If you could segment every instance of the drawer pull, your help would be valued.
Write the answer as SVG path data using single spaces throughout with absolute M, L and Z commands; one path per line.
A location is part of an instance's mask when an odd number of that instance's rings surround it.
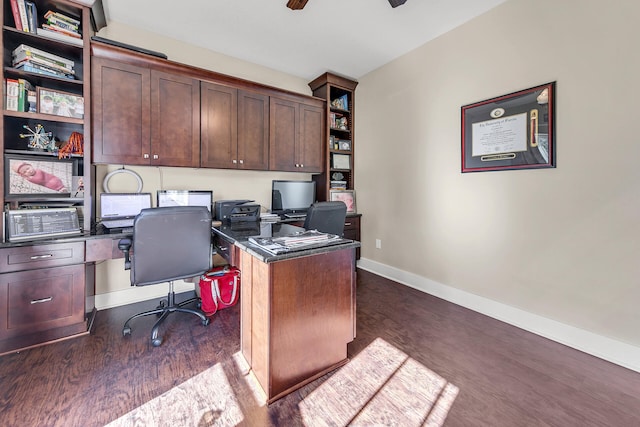
M 33 300 L 29 303 L 33 304 L 36 304 L 48 302 L 52 301 L 52 297 L 48 297 L 46 298 L 45 298 Z
M 351 224 L 352 223 L 349 222 L 345 223 L 345 226 L 350 226 Z
M 228 247 L 219 247 L 216 249 L 222 252 L 224 252 L 228 251 Z
M 35 260 L 40 259 L 50 258 L 54 256 L 53 254 L 45 254 L 43 255 L 34 255 L 30 257 L 31 260 Z

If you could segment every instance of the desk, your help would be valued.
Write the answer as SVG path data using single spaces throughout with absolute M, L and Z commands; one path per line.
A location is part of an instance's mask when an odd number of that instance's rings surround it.
M 347 362 L 347 344 L 355 338 L 355 250 L 360 244 L 346 239 L 343 244 L 277 255 L 271 255 L 250 244 L 247 236 L 240 236 L 229 229 L 214 229 L 214 233 L 223 239 L 234 241 L 234 247 L 238 249 L 238 266 L 241 271 L 241 350 L 270 403 L 303 386 Z M 285 224 L 270 224 L 272 235 L 276 237 L 301 228 Z

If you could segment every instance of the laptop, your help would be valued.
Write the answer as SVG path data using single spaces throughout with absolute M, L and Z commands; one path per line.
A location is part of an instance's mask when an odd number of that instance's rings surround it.
M 152 197 L 150 193 L 101 193 L 100 198 L 100 213 L 101 223 L 107 230 L 127 228 L 132 228 L 136 216 L 140 213 L 142 209 L 151 208 Z

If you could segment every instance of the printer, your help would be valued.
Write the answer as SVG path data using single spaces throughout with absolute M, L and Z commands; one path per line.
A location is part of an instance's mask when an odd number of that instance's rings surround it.
M 221 200 L 215 202 L 214 206 L 215 214 L 215 218 L 220 221 L 227 222 L 254 221 L 259 221 L 260 217 L 260 205 L 251 200 Z

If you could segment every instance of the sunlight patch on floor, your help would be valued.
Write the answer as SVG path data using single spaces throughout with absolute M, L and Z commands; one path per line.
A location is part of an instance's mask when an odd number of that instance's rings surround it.
M 184 426 L 196 426 L 200 425 L 215 426 L 233 426 L 243 422 L 244 416 L 221 364 L 219 363 L 195 376 L 110 423 L 106 427 L 157 426 L 169 425 Z
M 382 339 L 378 338 L 309 395 L 298 406 L 306 426 L 382 425 L 415 426 L 442 426 L 459 390 L 457 387 Z

